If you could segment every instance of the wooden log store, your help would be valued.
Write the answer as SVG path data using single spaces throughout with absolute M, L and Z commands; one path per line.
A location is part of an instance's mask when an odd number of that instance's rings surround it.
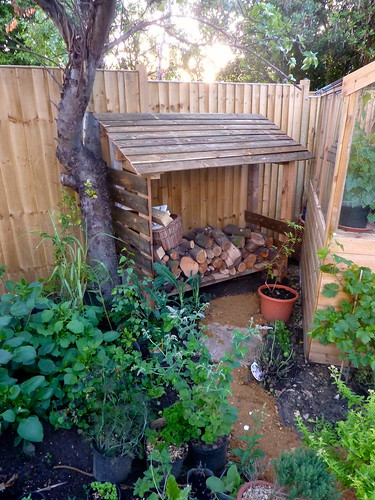
M 283 165 L 277 188 L 282 190 L 280 220 L 293 220 L 297 163 L 313 157 L 305 147 L 295 141 L 264 116 L 253 114 L 197 114 L 191 113 L 141 114 L 94 114 L 99 124 L 102 154 L 108 166 L 109 189 L 113 204 L 114 233 L 125 242 L 127 250 L 131 252 L 138 270 L 145 275 L 153 276 L 153 264 L 155 260 L 166 263 L 176 276 L 197 272 L 202 273 L 202 286 L 214 281 L 257 271 L 263 267 L 251 255 L 255 248 L 267 256 L 273 243 L 265 236 L 263 240 L 259 232 L 244 229 L 252 223 L 259 225 L 263 220 L 251 212 L 257 195 L 256 182 L 256 166 L 262 164 Z M 159 216 L 152 207 L 167 205 L 176 223 L 176 215 L 181 223 L 181 234 L 172 249 L 166 250 L 156 244 L 151 221 Z

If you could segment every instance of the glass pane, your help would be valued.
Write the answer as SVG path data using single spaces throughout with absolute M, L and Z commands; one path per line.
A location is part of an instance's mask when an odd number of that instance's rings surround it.
M 356 120 L 353 135 L 343 199 L 339 223 L 340 226 L 365 230 L 372 230 L 375 226 L 371 223 L 375 221 L 375 106 L 375 83 L 361 91 L 359 99 Z

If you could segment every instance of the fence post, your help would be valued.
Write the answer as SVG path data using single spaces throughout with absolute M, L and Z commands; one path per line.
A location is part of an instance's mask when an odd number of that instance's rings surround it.
M 301 123 L 299 142 L 306 147 L 308 137 L 309 117 L 309 102 L 310 80 L 305 79 L 300 81 L 300 85 L 302 90 Z M 295 198 L 294 215 L 294 219 L 298 218 L 302 211 L 305 199 L 307 195 L 304 191 L 305 179 L 305 168 L 306 162 L 300 162 L 297 163 L 297 173 Z

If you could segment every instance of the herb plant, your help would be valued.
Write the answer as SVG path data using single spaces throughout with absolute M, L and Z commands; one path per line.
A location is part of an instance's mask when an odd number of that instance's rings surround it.
M 317 253 L 324 262 L 320 269 L 324 272 L 330 274 L 335 278 L 334 282 L 325 284 L 323 291 L 324 297 L 335 298 L 341 290 L 346 293 L 346 298 L 341 300 L 338 308 L 332 306 L 316 311 L 311 328 L 311 336 L 318 339 L 324 345 L 334 343 L 342 352 L 342 356 L 348 359 L 355 367 L 368 366 L 375 371 L 375 324 L 374 320 L 375 300 L 375 273 L 369 268 L 359 266 L 352 261 L 331 253 L 329 248 L 325 247 Z M 329 256 L 331 262 L 326 263 Z
M 307 498 L 310 500 L 338 500 L 341 496 L 337 489 L 337 484 L 333 475 L 329 473 L 325 464 L 311 449 L 305 448 L 298 448 L 291 452 L 285 451 L 273 462 L 278 484 L 285 488 L 285 498 L 288 500 L 294 500 L 302 498 Z
M 354 489 L 358 500 L 374 500 L 375 468 L 375 392 L 371 391 L 368 397 L 359 396 L 352 392 L 339 377 L 338 370 L 332 366 L 331 372 L 340 394 L 347 399 L 350 408 L 344 420 L 332 423 L 318 422 L 313 431 L 308 429 L 301 418 L 297 419 L 298 428 L 303 434 L 307 445 L 312 448 L 327 465 L 329 469 L 344 486 Z
M 253 414 L 254 423 L 254 427 L 251 433 L 249 431 L 250 427 L 247 425 L 243 426 L 247 435 L 243 436 L 238 437 L 246 443 L 246 449 L 239 448 L 233 449 L 230 451 L 240 459 L 238 467 L 240 473 L 247 481 L 251 481 L 257 478 L 259 471 L 259 467 L 261 460 L 265 455 L 259 446 L 259 440 L 263 435 L 257 433 L 258 421 L 257 416 Z
M 112 483 L 108 482 L 103 482 L 95 481 L 90 484 L 91 490 L 95 496 L 92 495 L 92 498 L 99 500 L 119 500 L 118 491 L 116 485 Z
M 206 484 L 209 489 L 215 493 L 221 493 L 235 497 L 239 489 L 243 483 L 243 481 L 239 472 L 236 464 L 230 465 L 225 474 L 224 474 L 219 478 L 215 476 L 207 477 Z
M 272 324 L 272 328 L 262 337 L 262 341 L 257 351 L 256 359 L 261 368 L 262 374 L 261 384 L 268 388 L 272 388 L 279 380 L 287 377 L 294 366 L 294 360 L 295 354 L 291 339 L 291 334 L 283 322 L 276 321 Z

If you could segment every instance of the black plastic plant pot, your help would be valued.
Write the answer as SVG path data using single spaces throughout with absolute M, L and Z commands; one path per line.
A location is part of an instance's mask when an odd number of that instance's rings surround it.
M 116 483 L 120 483 L 125 481 L 129 475 L 134 457 L 127 456 L 123 456 L 112 458 L 104 455 L 93 447 L 93 475 L 97 481 L 106 481 Z
M 31 500 L 45 500 L 45 498 L 46 498 L 42 492 L 39 492 L 34 491 L 30 492 L 24 493 L 17 498 L 17 500 L 22 500 L 27 499 L 29 500 L 29 495 Z
M 215 499 L 215 494 L 207 487 L 206 482 L 207 478 L 214 475 L 213 471 L 207 468 L 198 467 L 191 469 L 187 472 L 187 484 L 191 486 L 191 490 L 190 495 L 191 498 L 196 498 L 200 500 L 208 500 Z
M 207 445 L 204 443 L 195 441 L 191 441 L 189 445 L 193 465 L 196 467 L 200 466 L 209 469 L 215 473 L 221 472 L 224 468 L 227 461 L 227 454 L 228 440 L 227 436 L 223 436 L 220 440 L 212 445 Z
M 87 493 L 87 500 L 101 500 L 102 498 L 100 495 L 99 497 L 97 491 L 93 490 L 90 485 L 90 487 Z M 121 498 L 121 491 L 118 485 L 114 483 L 110 483 L 112 484 L 116 487 L 117 493 L 117 499 L 120 500 Z M 111 481 L 97 481 L 101 483 L 109 482 Z
M 339 225 L 348 228 L 366 228 L 368 220 L 367 218 L 370 208 L 368 207 L 363 208 L 362 206 L 354 206 L 347 205 L 343 201 L 340 214 Z

